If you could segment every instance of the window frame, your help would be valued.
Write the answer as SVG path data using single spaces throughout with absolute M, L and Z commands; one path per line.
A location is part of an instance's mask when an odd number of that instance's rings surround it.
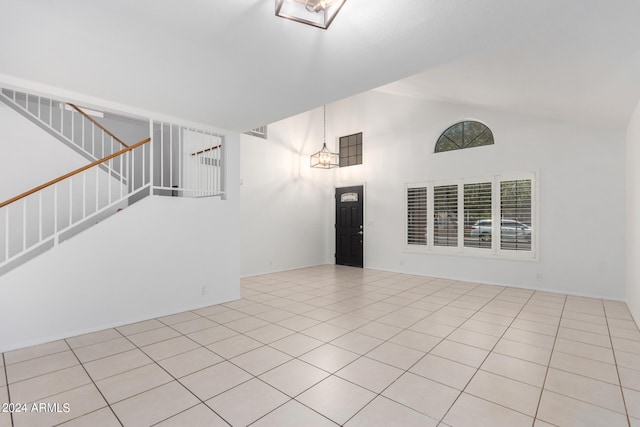
M 409 183 L 405 184 L 405 210 L 404 247 L 405 251 L 410 252 L 481 257 L 535 261 L 539 261 L 538 244 L 539 229 L 538 210 L 537 173 L 532 172 L 493 175 L 476 178 L 465 178 L 449 180 L 437 180 Z M 501 181 L 531 180 L 531 245 L 530 250 L 517 250 L 501 249 L 501 243 Z M 491 244 L 490 248 L 470 247 L 464 246 L 465 233 L 464 210 L 464 184 L 475 184 L 491 182 L 491 202 L 492 234 Z M 458 246 L 438 246 L 434 244 L 434 188 L 448 185 L 457 185 L 458 195 L 457 228 Z M 409 207 L 408 198 L 408 188 L 426 188 L 427 196 L 427 218 L 426 245 L 409 244 L 408 234 L 409 230 Z

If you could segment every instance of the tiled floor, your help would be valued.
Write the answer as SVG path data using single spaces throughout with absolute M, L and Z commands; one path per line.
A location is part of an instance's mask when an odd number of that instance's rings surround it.
M 26 403 L 27 412 L 0 413 L 0 426 L 50 425 L 81 426 L 330 426 L 530 426 L 640 426 L 640 333 L 624 303 L 337 266 L 322 266 L 243 279 L 241 300 L 7 353 L 0 360 L 0 402 Z M 46 403 L 34 413 L 32 403 Z

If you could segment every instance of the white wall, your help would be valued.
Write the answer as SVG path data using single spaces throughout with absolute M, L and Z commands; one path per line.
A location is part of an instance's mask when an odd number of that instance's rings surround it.
M 309 168 L 309 153 L 317 151 L 322 147 L 322 109 L 317 109 L 268 126 L 268 140 L 242 134 L 241 139 L 241 228 L 242 276 L 278 271 L 333 262 L 333 252 L 329 247 L 332 227 L 333 207 L 331 183 L 332 179 L 331 171 Z
M 627 243 L 626 250 L 627 270 L 626 293 L 627 303 L 637 324 L 640 324 L 640 268 L 637 263 L 640 256 L 640 226 L 637 221 L 640 216 L 640 174 L 639 166 L 640 162 L 640 103 L 639 103 L 630 121 L 627 132 L 626 149 L 626 202 L 627 226 L 626 231 Z
M 255 241 L 269 235 L 261 251 L 254 251 L 249 258 L 245 252 L 247 240 L 243 237 L 243 275 L 262 270 L 255 267 L 265 263 L 275 249 L 285 265 L 295 266 L 296 248 L 308 245 L 289 240 L 284 246 L 277 242 L 286 234 L 290 222 L 301 221 L 307 229 L 327 230 L 327 244 L 318 237 L 327 251 L 324 258 L 333 263 L 333 186 L 366 183 L 365 212 L 365 267 L 370 268 L 618 299 L 625 297 L 624 258 L 625 220 L 624 131 L 506 113 L 491 109 L 434 102 L 374 92 L 368 92 L 330 105 L 327 109 L 327 138 L 329 148 L 336 150 L 337 137 L 363 131 L 364 165 L 330 171 L 317 171 L 334 177 L 333 183 L 319 182 L 303 168 L 297 172 L 296 179 L 308 181 L 291 184 L 290 157 L 270 157 L 263 165 L 258 160 L 250 162 L 251 174 L 271 181 L 262 183 L 262 190 L 253 194 L 243 191 L 243 229 L 247 222 L 245 204 L 249 203 L 255 208 L 269 202 L 268 231 L 253 230 Z M 539 260 L 534 262 L 410 252 L 405 251 L 405 213 L 404 184 L 410 182 L 481 177 L 512 172 L 536 172 L 539 193 Z M 496 144 L 492 146 L 437 154 L 433 153 L 435 141 L 447 127 L 463 119 L 475 119 L 486 123 L 494 133 Z M 304 218 L 304 208 L 297 207 L 297 216 L 288 214 L 292 204 L 290 187 L 299 188 L 312 185 L 329 185 L 314 203 L 309 193 L 303 200 L 310 204 L 330 205 L 330 212 L 324 217 L 316 213 Z M 291 131 L 281 142 L 286 145 L 278 150 L 284 154 L 295 141 L 305 141 L 310 138 L 303 125 L 309 118 L 301 115 L 278 123 Z M 305 163 L 316 146 L 308 146 L 302 150 L 295 148 Z M 249 169 L 243 156 L 243 174 Z M 321 127 L 322 115 L 314 118 Z M 257 203 L 260 195 L 264 195 L 263 203 Z
M 239 298 L 239 196 L 238 191 L 239 169 L 239 136 L 227 133 L 227 201 L 216 198 L 190 199 L 186 198 L 152 197 L 139 202 L 23 265 L 0 277 L 0 326 L 0 352 L 186 310 L 219 303 Z

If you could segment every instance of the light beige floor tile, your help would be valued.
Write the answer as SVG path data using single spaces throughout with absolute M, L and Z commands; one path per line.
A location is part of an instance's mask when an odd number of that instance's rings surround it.
M 116 339 L 107 341 L 79 348 L 74 350 L 75 354 L 82 363 L 86 363 L 91 361 L 121 353 L 134 349 L 135 347 L 127 338 L 118 338 Z
M 621 390 L 619 386 L 599 381 L 586 377 L 558 370 L 550 367 L 545 384 L 545 389 L 612 410 L 622 413 L 626 412 L 625 411 Z
M 554 350 L 570 354 L 595 360 L 606 363 L 615 364 L 615 361 L 613 355 L 613 351 L 609 348 L 594 345 L 560 338 L 557 338 Z
M 8 389 L 7 386 L 0 386 L 0 403 L 9 403 Z M 1 414 L 3 412 L 1 411 L 0 411 Z
M 619 384 L 618 373 L 615 365 L 610 364 L 561 352 L 554 352 L 552 356 L 550 366 L 554 368 L 570 372 L 613 384 Z
M 508 356 L 497 353 L 491 353 L 487 358 L 481 367 L 482 370 L 503 376 L 537 387 L 542 387 L 544 382 L 547 370 L 546 366 L 541 365 L 521 359 Z
M 94 381 L 96 381 L 133 369 L 149 364 L 153 362 L 148 356 L 138 349 L 131 350 L 83 364 L 85 368 Z
M 62 393 L 42 399 L 37 399 L 38 410 L 30 410 L 25 413 L 13 413 L 15 427 L 27 426 L 47 426 L 56 425 L 69 420 L 88 414 L 101 408 L 106 407 L 106 403 L 96 388 L 92 383 L 87 385 L 72 389 Z M 40 406 L 41 404 L 50 405 L 49 409 Z M 68 403 L 68 410 L 65 409 L 65 403 Z
M 335 372 L 350 363 L 360 356 L 356 354 L 330 344 L 326 344 L 301 356 L 300 359 L 317 367 L 331 373 Z
M 426 354 L 420 351 L 411 349 L 400 345 L 389 342 L 387 342 L 377 347 L 365 355 L 368 357 L 404 370 L 406 370 L 414 364 Z
M 176 378 L 181 378 L 194 372 L 211 366 L 225 360 L 213 352 L 205 348 L 198 348 L 160 361 L 159 364 L 172 375 Z
M 91 380 L 84 370 L 81 366 L 75 366 L 50 373 L 26 380 L 15 383 L 11 385 L 10 394 L 13 402 L 34 402 L 47 397 L 62 393 L 69 390 L 91 383 Z
M 258 314 L 272 310 L 270 309 L 274 308 L 268 305 L 257 303 L 237 308 L 235 309 L 239 311 L 252 316 Z
M 0 387 L 2 387 L 6 385 L 7 384 L 7 380 L 5 374 L 5 370 L 4 366 L 0 366 Z M 0 360 L 2 357 L 0 353 L 0 355 Z
M 175 338 L 170 339 L 149 345 L 141 348 L 141 350 L 154 360 L 158 361 L 195 349 L 200 347 L 200 345 L 192 340 L 184 336 L 180 336 Z
M 84 427 L 88 426 L 95 427 L 120 427 L 121 425 L 110 408 L 103 408 L 98 410 L 76 418 L 62 424 L 60 426 L 69 427 Z
M 481 333 L 497 337 L 501 337 L 503 335 L 507 328 L 506 326 L 498 325 L 499 324 L 485 322 L 473 319 L 469 319 L 464 323 L 460 327 L 460 329 Z
M 526 306 L 517 316 L 516 320 L 521 319 L 553 326 L 556 327 L 558 326 L 561 320 L 560 316 L 549 315 L 535 312 L 529 310 L 528 306 Z
M 270 324 L 247 332 L 244 334 L 250 337 L 265 344 L 269 344 L 273 342 L 281 339 L 290 335 L 294 333 L 294 332 L 288 329 L 278 325 Z
M 440 338 L 430 335 L 408 330 L 404 330 L 389 340 L 390 342 L 414 349 L 426 353 L 433 349 L 441 340 Z
M 640 355 L 640 341 L 630 340 L 616 337 L 612 337 L 613 348 L 617 350 L 628 352 Z
M 252 378 L 250 374 L 228 362 L 225 361 L 194 373 L 180 379 L 181 383 L 202 400 L 208 399 Z
M 171 315 L 158 318 L 157 320 L 167 325 L 172 325 L 188 321 L 200 319 L 202 317 L 192 312 L 188 311 L 186 312 L 182 312 Z
M 164 324 L 155 319 L 150 319 L 152 320 L 148 320 L 127 325 L 124 325 L 116 328 L 118 331 L 126 336 L 137 334 L 155 329 L 161 328 L 165 326 Z
M 226 427 L 229 425 L 212 410 L 204 404 L 200 404 L 163 421 L 155 426 L 160 427 Z
M 367 389 L 378 394 L 404 373 L 403 369 L 399 369 L 366 357 L 361 357 L 335 373 L 336 376 L 340 377 Z
M 315 427 L 334 427 L 338 425 L 325 417 L 294 400 L 291 400 L 252 424 L 252 427 L 298 427 L 302 426 Z
M 198 318 L 191 320 L 179 323 L 172 325 L 172 328 L 183 334 L 187 334 L 195 332 L 215 326 L 217 326 L 217 323 L 208 319 L 202 317 L 198 317 Z
M 409 328 L 410 330 L 434 336 L 440 338 L 444 338 L 456 329 L 455 327 L 436 322 L 427 317 L 426 319 L 420 321 L 413 325 Z
M 191 339 L 200 344 L 206 346 L 225 339 L 238 335 L 237 331 L 230 329 L 225 326 L 219 325 L 186 335 Z
M 324 308 L 317 308 L 319 309 L 312 310 L 304 313 L 305 316 L 319 321 L 324 322 L 342 315 L 340 312 L 335 311 Z
M 44 356 L 69 350 L 68 344 L 63 340 L 48 343 L 8 352 L 4 353 L 5 364 L 8 365 Z
M 96 382 L 96 384 L 104 396 L 110 404 L 117 402 L 137 394 L 167 383 L 174 379 L 156 364 L 149 364 Z
M 365 354 L 384 342 L 383 340 L 359 333 L 354 331 L 337 338 L 330 343 L 334 345 L 358 354 Z
M 8 413 L 4 413 L 0 412 L 0 427 L 14 427 L 12 426 L 11 415 Z
M 462 317 L 444 313 L 442 308 L 440 311 L 436 312 L 424 319 L 434 322 L 446 325 L 457 328 L 466 321 L 469 317 Z
M 546 390 L 544 390 L 542 394 L 537 417 L 542 420 L 557 426 L 580 427 L 584 426 L 601 427 L 623 427 L 628 426 L 627 419 L 625 415 L 597 406 Z
M 324 342 L 299 333 L 295 333 L 284 338 L 271 343 L 270 346 L 279 350 L 292 356 L 297 357 L 307 352 L 324 344 Z
M 621 319 L 609 318 L 607 321 L 609 326 L 611 327 L 622 328 L 633 330 L 638 330 L 638 327 L 633 320 L 625 320 Z
M 197 398 L 177 382 L 171 382 L 169 383 L 122 401 L 112 406 L 114 411 L 125 426 L 148 426 L 164 420 L 189 408 L 196 405 L 198 402 Z
M 378 396 L 344 425 L 348 427 L 386 427 L 391 426 L 414 427 L 436 427 L 438 423 L 436 420 L 381 396 Z
M 551 350 L 527 344 L 509 340 L 500 340 L 494 349 L 493 352 L 517 358 L 546 366 L 549 362 L 551 353 Z
M 609 336 L 585 331 L 562 327 L 560 327 L 558 333 L 558 337 L 565 339 L 599 346 L 604 347 L 611 348 L 611 340 Z
M 363 326 L 371 321 L 370 320 L 348 314 L 333 318 L 326 322 L 327 323 L 346 329 L 351 331 Z
M 244 333 L 270 324 L 270 323 L 263 320 L 255 317 L 250 316 L 246 317 L 233 321 L 223 324 L 228 328 L 240 333 Z
M 244 335 L 238 334 L 233 336 L 216 342 L 207 346 L 207 348 L 213 351 L 217 354 L 227 359 L 229 359 L 239 355 L 263 346 L 263 344 Z
M 430 353 L 431 354 L 452 360 L 476 368 L 480 366 L 488 354 L 488 351 L 447 340 L 444 340 L 433 349 Z
M 449 409 L 461 392 L 452 388 L 411 373 L 405 373 L 381 394 L 388 398 L 422 413 L 436 419 L 441 419 Z
M 335 422 L 339 424 L 343 424 L 374 398 L 375 394 L 358 386 L 334 376 L 331 376 L 300 395 L 296 400 L 311 408 Z
M 66 340 L 69 345 L 73 349 L 106 341 L 123 337 L 120 333 L 114 329 L 105 330 L 78 336 L 66 339 Z
M 630 417 L 630 427 L 640 427 L 640 418 L 638 418 Z
M 562 315 L 562 318 L 577 320 L 594 323 L 606 326 L 607 322 L 606 318 L 602 316 L 598 316 L 589 314 L 565 310 Z
M 271 310 L 261 313 L 255 315 L 255 317 L 259 318 L 268 322 L 273 322 L 273 323 L 277 322 L 293 317 L 294 315 L 293 313 L 280 309 L 271 309 Z
M 78 365 L 80 364 L 72 351 L 63 351 L 65 352 L 56 353 L 38 358 L 8 365 L 6 369 L 7 378 L 9 383 L 20 381 L 58 370 Z M 4 381 L 5 371 L 0 374 L 1 378 L 0 385 L 4 385 Z
M 291 330 L 298 332 L 307 329 L 316 325 L 322 323 L 313 319 L 298 315 L 293 315 L 293 316 L 277 322 L 275 322 L 279 325 Z
M 430 354 L 428 354 L 411 368 L 410 372 L 454 388 L 458 390 L 463 390 L 471 378 L 476 373 L 476 369 L 469 366 Z
M 328 342 L 348 333 L 350 332 L 346 329 L 342 328 L 332 325 L 324 323 L 323 323 L 313 326 L 300 332 L 303 334 L 322 341 L 324 342 Z
M 640 392 L 640 371 L 633 369 L 626 368 L 618 365 L 618 371 L 622 385 L 623 387 L 635 390 Z M 638 367 L 640 370 L 640 365 Z
M 207 316 L 207 318 L 217 323 L 224 324 L 248 317 L 248 315 L 232 309 L 228 309 L 225 311 L 216 313 Z
M 237 426 L 242 426 L 250 424 L 288 401 L 290 398 L 272 387 L 257 379 L 252 379 L 207 401 L 206 404 L 219 414 L 228 422 L 232 425 Z
M 453 427 L 529 427 L 533 424 L 533 418 L 493 403 L 465 393 L 463 393 L 453 406 L 443 421 L 447 424 Z
M 389 325 L 401 328 L 403 329 L 408 327 L 415 323 L 419 320 L 412 317 L 404 316 L 397 312 L 392 312 L 375 320 L 378 322 Z
M 471 317 L 471 319 L 499 325 L 508 327 L 513 321 L 513 317 L 506 316 L 480 311 Z
M 506 407 L 533 417 L 535 415 L 541 392 L 540 388 L 529 385 L 501 376 L 480 370 L 473 378 L 464 392 L 475 396 Z
M 605 335 L 609 335 L 609 331 L 606 324 L 597 324 L 592 322 L 588 322 L 566 318 L 563 318 L 560 324 L 562 327 L 572 329 L 593 333 Z
M 497 342 L 499 338 L 494 336 L 459 328 L 448 336 L 447 339 L 448 340 L 468 345 L 486 350 L 491 350 Z
M 555 340 L 555 336 L 552 336 L 515 328 L 509 328 L 505 333 L 502 338 L 505 339 L 535 346 L 551 350 L 553 348 Z
M 147 331 L 135 334 L 129 335 L 128 337 L 136 346 L 141 347 L 169 339 L 174 338 L 181 334 L 169 327 L 165 326 L 164 327 L 152 329 Z
M 232 310 L 222 305 L 212 305 L 214 306 L 210 306 L 194 310 L 192 311 L 195 313 L 201 316 L 210 316 L 219 313 L 220 313 Z
M 378 339 L 387 340 L 398 334 L 403 329 L 398 327 L 381 323 L 376 321 L 373 321 L 361 327 L 356 330 L 358 332 Z
M 286 363 L 261 375 L 259 378 L 288 395 L 294 397 L 326 378 L 330 374 L 318 368 L 296 359 L 294 359 Z
M 534 423 L 533 427 L 556 427 L 556 426 L 540 420 L 541 419 L 536 419 Z
M 626 406 L 629 416 L 636 418 L 640 418 L 640 391 L 634 390 L 628 388 L 624 388 L 623 390 Z
M 622 366 L 631 369 L 640 370 L 640 355 L 635 354 L 618 350 L 615 350 L 615 360 L 618 366 Z
M 640 341 L 640 330 L 632 330 L 624 328 L 614 327 L 609 327 L 611 337 L 621 338 L 636 341 Z
M 231 362 L 252 374 L 256 376 L 265 372 L 290 360 L 291 360 L 291 356 L 267 346 L 264 346 L 245 353 L 230 360 Z

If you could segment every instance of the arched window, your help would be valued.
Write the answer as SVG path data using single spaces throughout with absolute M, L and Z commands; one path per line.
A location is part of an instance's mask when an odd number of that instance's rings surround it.
M 435 146 L 435 153 L 494 144 L 494 139 L 491 130 L 485 125 L 476 121 L 464 121 L 455 124 L 444 131 L 438 140 Z

